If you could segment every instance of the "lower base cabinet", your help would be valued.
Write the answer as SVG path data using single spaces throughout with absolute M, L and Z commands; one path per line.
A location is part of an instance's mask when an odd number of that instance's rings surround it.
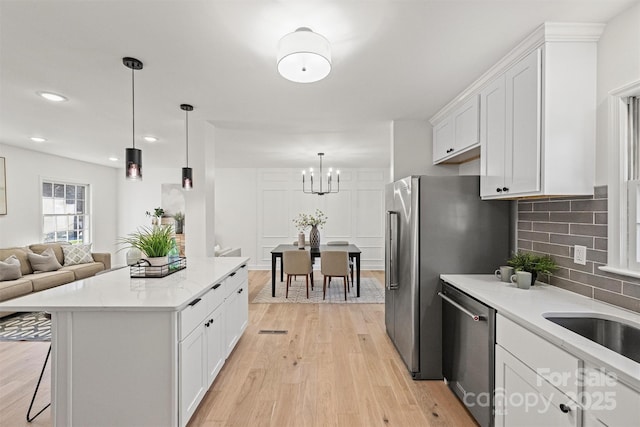
M 495 427 L 533 426 L 634 427 L 640 425 L 640 392 L 619 381 L 614 374 L 606 372 L 601 368 L 579 359 L 502 315 L 496 315 L 495 374 Z
M 534 371 L 497 344 L 495 357 L 496 367 L 495 420 L 495 426 L 516 426 L 520 427 L 527 426 L 537 427 L 542 426 L 557 426 L 576 427 L 581 425 L 581 410 L 580 406 Z
M 197 318 L 198 322 L 193 322 L 193 326 L 188 327 L 181 325 L 182 334 L 187 336 L 180 341 L 178 358 L 179 362 L 179 426 L 185 426 L 193 415 L 201 401 L 239 340 L 248 323 L 248 276 L 246 266 L 242 266 L 222 282 L 213 286 L 206 294 L 194 301 L 181 314 L 181 321 Z

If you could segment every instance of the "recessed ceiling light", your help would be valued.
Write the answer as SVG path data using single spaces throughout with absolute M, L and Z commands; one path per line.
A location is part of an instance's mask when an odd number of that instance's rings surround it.
M 67 101 L 66 97 L 59 94 L 54 93 L 50 92 L 45 92 L 41 91 L 36 93 L 40 96 L 50 101 L 55 102 L 60 102 Z
M 158 138 L 151 136 L 144 136 L 145 141 L 152 143 L 158 141 Z
M 119 160 L 118 158 L 114 156 L 111 156 L 107 159 L 113 162 L 115 162 Z
M 45 142 L 46 140 L 45 138 L 39 137 L 30 137 L 30 141 L 31 140 L 34 142 L 39 142 L 37 143 Z

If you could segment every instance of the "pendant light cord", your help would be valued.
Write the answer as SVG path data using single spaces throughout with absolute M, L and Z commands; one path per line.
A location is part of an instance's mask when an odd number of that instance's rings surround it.
M 185 114 L 186 120 L 185 119 L 186 135 L 186 164 L 187 168 L 189 166 L 188 161 L 188 155 L 189 151 L 188 146 L 189 137 L 188 134 L 189 130 L 188 123 L 188 110 L 185 110 Z
M 131 72 L 132 70 L 132 119 L 133 117 L 132 124 L 132 143 L 134 150 L 135 148 L 135 89 L 134 76 L 135 71 L 132 67 Z

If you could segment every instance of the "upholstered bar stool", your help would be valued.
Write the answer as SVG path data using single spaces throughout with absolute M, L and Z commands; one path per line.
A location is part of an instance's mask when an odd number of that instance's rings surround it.
M 291 278 L 300 275 L 304 275 L 306 280 L 306 294 L 309 299 L 309 283 L 312 270 L 311 259 L 309 251 L 305 250 L 292 250 L 283 252 L 283 269 L 285 274 L 287 274 L 286 283 L 286 290 L 285 297 L 288 298 L 288 291 L 291 284 Z M 313 283 L 310 284 L 313 290 Z

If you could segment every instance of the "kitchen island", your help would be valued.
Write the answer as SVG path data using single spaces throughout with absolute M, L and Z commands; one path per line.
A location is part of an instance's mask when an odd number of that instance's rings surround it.
M 248 319 L 247 258 L 240 257 L 188 259 L 188 267 L 162 278 L 130 278 L 128 267 L 0 303 L 0 311 L 48 311 L 52 316 L 52 417 L 56 426 L 185 426 L 247 326 Z

